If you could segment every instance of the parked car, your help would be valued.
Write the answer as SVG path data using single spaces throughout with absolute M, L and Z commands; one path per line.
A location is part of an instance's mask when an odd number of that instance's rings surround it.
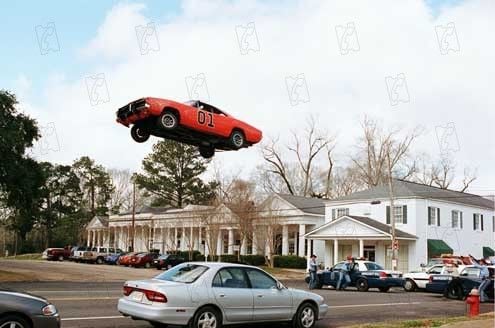
M 464 268 L 457 277 L 453 277 L 447 284 L 444 290 L 444 294 L 445 298 L 462 300 L 465 299 L 473 288 L 478 288 L 482 281 L 480 277 L 481 268 L 474 266 L 469 266 Z M 487 266 L 490 273 L 490 282 L 485 291 L 489 299 L 494 300 L 494 278 L 495 266 Z
M 164 254 L 153 260 L 153 266 L 159 270 L 163 268 L 169 269 L 177 265 L 185 262 L 184 258 L 174 254 Z
M 0 289 L 0 327 L 5 328 L 60 328 L 60 317 L 58 311 L 55 306 L 42 297 L 10 290 Z
M 100 247 L 94 247 L 90 249 L 89 249 L 83 253 L 83 257 L 82 255 L 81 260 L 83 262 L 90 263 L 103 264 L 105 261 L 105 257 L 110 254 L 120 253 L 124 252 L 123 251 L 119 249 L 115 250 L 114 248 Z
M 150 268 L 152 266 L 153 260 L 154 260 L 160 256 L 160 254 L 156 253 L 145 252 L 143 253 L 139 253 L 130 257 L 130 266 L 137 268 L 138 267 Z
M 84 252 L 88 250 L 89 247 L 85 246 L 76 246 L 71 249 L 71 254 L 69 258 L 71 260 L 76 262 L 80 262 Z
M 462 267 L 458 268 L 450 265 L 438 264 L 426 269 L 426 271 L 415 271 L 407 273 L 403 275 L 404 281 L 404 289 L 409 292 L 414 291 L 418 289 L 425 289 L 426 285 L 429 281 L 431 275 L 436 275 L 440 274 L 445 275 L 458 275 L 458 270 L 462 269 Z
M 349 286 L 356 287 L 358 291 L 368 291 L 369 288 L 377 288 L 382 292 L 387 292 L 392 287 L 403 287 L 404 281 L 402 277 L 402 272 L 386 270 L 381 266 L 374 262 L 362 260 L 356 260 L 349 273 L 351 280 L 351 282 Z M 339 277 L 339 272 L 343 270 L 346 262 L 338 262 L 335 266 L 328 270 L 318 272 L 317 275 L 318 280 L 316 284 L 316 288 L 321 288 L 324 286 L 329 286 L 336 287 Z M 309 283 L 309 275 L 306 279 L 306 282 Z
M 133 101 L 117 110 L 117 122 L 129 127 L 132 123 L 131 135 L 134 140 L 141 143 L 147 141 L 151 135 L 166 138 L 197 146 L 202 157 L 209 158 L 214 155 L 215 149 L 230 150 L 237 150 L 244 147 L 248 147 L 259 142 L 262 137 L 262 132 L 250 125 L 241 121 L 213 106 L 198 100 L 189 101 L 184 103 L 158 98 L 147 97 Z
M 324 317 L 328 309 L 322 296 L 310 292 L 286 287 L 270 275 L 257 267 L 230 263 L 208 262 L 191 262 L 178 265 L 149 280 L 127 281 L 124 285 L 124 296 L 118 301 L 118 311 L 135 319 L 148 321 L 155 327 L 164 327 L 168 324 L 198 328 L 209 327 L 220 328 L 224 325 L 257 322 L 293 322 L 295 327 L 313 328 L 317 320 Z
M 119 260 L 120 258 L 129 253 L 122 252 L 120 253 L 116 253 L 110 254 L 105 257 L 105 263 L 108 264 L 113 265 L 117 265 L 119 264 Z
M 116 263 L 117 265 L 128 266 L 131 264 L 131 258 L 134 256 L 144 252 L 130 252 L 126 254 L 119 257 L 118 262 Z
M 42 254 L 42 259 L 51 260 L 63 261 L 67 259 L 69 259 L 71 251 L 70 248 L 66 247 L 67 248 L 47 248 Z

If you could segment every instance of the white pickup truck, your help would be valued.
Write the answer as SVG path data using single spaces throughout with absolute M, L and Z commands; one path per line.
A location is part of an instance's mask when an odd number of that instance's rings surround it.
M 431 275 L 441 274 L 444 275 L 452 275 L 457 276 L 462 269 L 464 267 L 462 266 L 457 267 L 441 264 L 431 266 L 424 271 L 415 271 L 404 274 L 403 277 L 405 281 L 404 284 L 404 289 L 409 292 L 414 291 L 418 289 L 425 289 Z

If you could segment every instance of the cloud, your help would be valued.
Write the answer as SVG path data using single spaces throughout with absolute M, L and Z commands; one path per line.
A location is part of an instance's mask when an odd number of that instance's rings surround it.
M 495 120 L 492 86 L 494 47 L 489 41 L 495 27 L 491 15 L 494 5 L 489 1 L 468 1 L 453 7 L 447 7 L 433 18 L 430 8 L 420 1 L 408 1 L 398 6 L 394 0 L 367 2 L 294 1 L 289 4 L 242 1 L 218 1 L 209 2 L 184 1 L 181 13 L 162 22 L 158 20 L 153 21 L 160 48 L 141 55 L 134 27 L 148 24 L 152 19 L 144 15 L 144 4 L 119 4 L 112 8 L 90 42 L 81 46 L 83 54 L 98 61 L 87 65 L 86 75 L 71 81 L 62 79 L 49 85 L 44 101 L 36 101 L 37 107 L 50 108 L 49 122 L 55 121 L 62 149 L 53 159 L 71 159 L 86 153 L 108 166 L 138 168 L 142 159 L 150 149 L 151 144 L 136 144 L 130 138 L 128 129 L 115 123 L 115 110 L 130 101 L 143 96 L 152 96 L 181 100 L 189 99 L 186 78 L 204 73 L 211 103 L 262 129 L 265 136 L 282 135 L 282 141 L 291 129 L 299 130 L 310 115 L 317 115 L 322 127 L 338 135 L 340 156 L 346 157 L 359 131 L 359 119 L 366 114 L 376 117 L 387 125 L 410 127 L 422 125 L 427 131 L 415 148 L 440 157 L 435 128 L 451 122 L 455 124 L 459 145 L 455 158 L 459 166 L 470 165 L 479 169 L 480 187 L 494 185 L 495 177 L 489 164 L 495 160 L 495 142 L 491 131 Z M 243 167 L 246 174 L 261 162 L 258 150 L 252 148 L 239 151 L 219 153 L 217 158 L 229 169 Z M 105 75 L 110 100 L 93 108 L 88 97 L 84 78 L 101 73 Z M 435 27 L 453 22 L 460 50 L 443 55 L 440 50 Z M 252 21 L 255 25 L 259 51 L 247 52 L 240 48 L 236 26 L 248 26 Z M 288 93 L 286 78 L 305 76 L 309 101 L 298 101 L 294 107 Z M 405 77 L 408 99 L 392 106 L 386 77 Z M 336 31 L 337 26 L 354 26 L 359 46 L 342 53 L 342 43 Z

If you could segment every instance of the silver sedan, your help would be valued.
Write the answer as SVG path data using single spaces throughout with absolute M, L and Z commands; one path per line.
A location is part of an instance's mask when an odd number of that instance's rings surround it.
M 179 265 L 149 280 L 129 281 L 124 284 L 124 297 L 119 299 L 118 310 L 124 315 L 135 319 L 148 321 L 155 327 L 165 327 L 169 324 L 174 325 L 185 325 L 196 328 L 219 328 L 223 325 L 258 322 L 293 322 L 296 328 L 312 328 L 317 320 L 326 314 L 328 307 L 320 295 L 301 290 L 288 288 L 264 271 L 256 267 L 229 263 L 216 263 L 191 262 Z

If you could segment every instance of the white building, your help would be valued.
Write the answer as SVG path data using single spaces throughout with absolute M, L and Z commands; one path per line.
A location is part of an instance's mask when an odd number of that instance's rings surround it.
M 379 186 L 336 199 L 325 201 L 325 223 L 309 232 L 304 236 L 310 240 L 324 241 L 324 252 L 316 254 L 324 258 L 325 266 L 330 266 L 350 255 L 369 258 L 390 269 L 392 252 L 391 243 L 391 232 L 390 219 L 394 217 L 399 247 L 399 270 L 405 271 L 419 268 L 420 264 L 427 263 L 432 256 L 444 253 L 452 253 L 462 255 L 470 254 L 477 258 L 492 255 L 495 248 L 494 234 L 495 230 L 494 201 L 481 196 L 433 187 L 395 179 L 393 184 L 394 200 L 394 208 L 391 212 L 388 186 Z

